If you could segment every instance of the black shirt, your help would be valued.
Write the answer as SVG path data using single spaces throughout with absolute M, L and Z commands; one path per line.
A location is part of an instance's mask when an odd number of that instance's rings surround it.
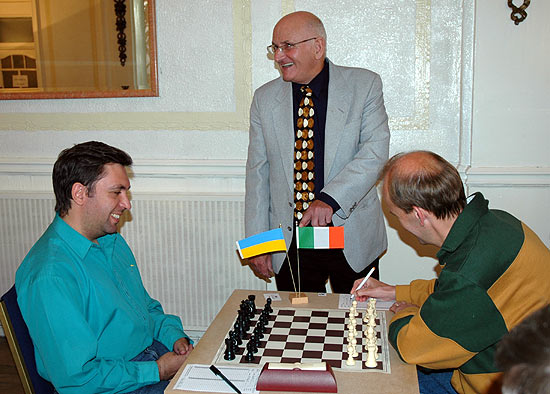
M 325 136 L 325 130 L 328 100 L 329 68 L 328 60 L 325 59 L 325 63 L 323 68 L 319 74 L 307 85 L 292 82 L 293 95 L 294 131 L 296 128 L 299 104 L 303 95 L 300 89 L 303 86 L 309 86 L 313 92 L 314 112 L 314 159 L 315 177 L 314 181 L 315 189 L 315 198 L 320 200 L 330 205 L 335 213 L 340 208 L 339 204 L 331 197 L 327 194 L 320 191 L 324 188 L 324 170 Z M 294 132 L 295 139 L 296 141 L 296 132 Z

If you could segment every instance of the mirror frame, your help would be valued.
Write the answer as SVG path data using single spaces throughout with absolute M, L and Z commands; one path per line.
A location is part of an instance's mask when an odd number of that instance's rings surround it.
M 149 4 L 147 11 L 147 19 L 149 26 L 149 39 L 150 75 L 151 87 L 148 89 L 136 89 L 122 90 L 102 91 L 98 90 L 82 91 L 37 92 L 0 92 L 0 100 L 61 99 L 96 98 L 136 97 L 159 97 L 157 64 L 157 51 L 156 28 L 155 0 L 147 0 Z

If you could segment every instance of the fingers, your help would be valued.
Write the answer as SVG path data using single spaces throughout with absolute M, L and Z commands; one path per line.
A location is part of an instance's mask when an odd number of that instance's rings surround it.
M 308 208 L 304 213 L 299 225 L 301 228 L 310 224 L 315 227 L 319 226 L 323 227 L 329 224 L 332 220 L 333 209 L 327 204 L 319 200 L 314 200 Z

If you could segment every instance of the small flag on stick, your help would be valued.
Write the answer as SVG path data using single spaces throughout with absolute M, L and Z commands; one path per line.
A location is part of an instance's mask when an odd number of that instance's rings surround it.
M 344 229 L 343 225 L 338 227 L 297 227 L 297 247 L 304 249 L 344 249 Z
M 278 251 L 286 251 L 286 244 L 284 238 L 283 233 L 281 228 L 271 230 L 257 234 L 239 241 L 237 241 L 237 248 L 242 259 L 244 259 L 258 255 Z

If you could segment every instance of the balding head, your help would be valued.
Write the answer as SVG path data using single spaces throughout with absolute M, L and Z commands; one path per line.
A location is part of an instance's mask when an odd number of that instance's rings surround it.
M 316 16 L 311 13 L 303 11 L 298 11 L 285 16 L 274 26 L 272 42 L 274 49 L 274 59 L 279 66 L 284 80 L 288 82 L 293 82 L 301 84 L 307 84 L 317 75 L 322 71 L 324 65 L 326 53 L 326 35 L 324 27 L 321 21 Z
M 384 195 L 388 197 L 393 204 L 407 213 L 411 212 L 414 206 L 422 208 L 432 213 L 437 219 L 448 219 L 456 216 L 464 209 L 466 202 L 463 184 L 456 168 L 440 156 L 432 152 L 426 151 L 413 151 L 415 152 L 397 154 L 387 162 L 382 172 Z

